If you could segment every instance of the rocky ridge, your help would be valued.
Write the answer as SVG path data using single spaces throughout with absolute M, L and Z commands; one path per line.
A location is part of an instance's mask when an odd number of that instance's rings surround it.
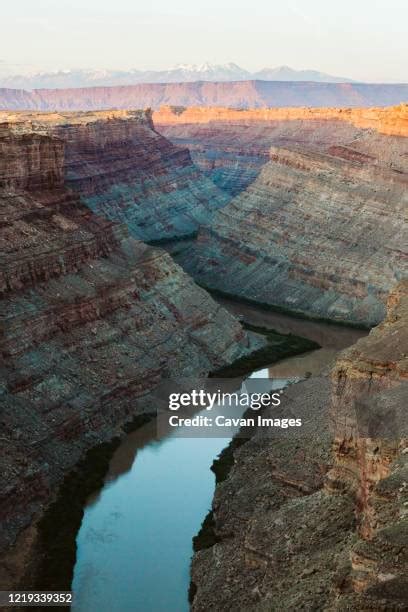
M 408 105 L 404 102 L 398 106 L 392 106 L 384 108 L 375 106 L 358 108 L 336 107 L 307 107 L 293 108 L 289 107 L 253 109 L 237 109 L 222 107 L 202 107 L 164 106 L 153 113 L 155 125 L 178 125 L 222 123 L 226 122 L 238 126 L 242 125 L 249 126 L 263 122 L 267 122 L 270 126 L 269 131 L 277 126 L 269 124 L 274 121 L 297 121 L 301 120 L 330 121 L 334 120 L 349 123 L 363 129 L 370 128 L 387 135 L 408 136 Z
M 330 376 L 325 373 L 287 389 L 281 415 L 303 419 L 302 433 L 279 431 L 263 435 L 260 430 L 245 444 L 234 451 L 233 467 L 226 479 L 218 484 L 213 503 L 214 528 L 218 543 L 195 553 L 192 569 L 192 610 L 252 610 L 257 612 L 271 610 L 406 610 L 408 605 L 407 571 L 408 567 L 407 513 L 408 493 L 408 445 L 406 407 L 408 367 L 408 282 L 402 282 L 389 295 L 387 318 L 367 336 L 339 355 Z
M 408 84 L 329 83 L 327 82 L 293 81 L 243 80 L 227 82 L 196 81 L 192 82 L 182 82 L 140 83 L 135 85 L 119 86 L 78 87 L 61 89 L 26 89 L 0 88 L 0 109 L 41 110 L 80 110 L 145 108 L 150 107 L 156 109 L 163 105 L 196 106 L 244 108 L 297 107 L 309 106 L 314 107 L 340 107 L 387 106 L 406 102 L 408 98 Z
M 8 552 L 0 565 L 3 584 L 10 588 L 20 575 L 17 558 L 26 548 L 22 544 L 10 549 L 18 537 L 31 532 L 28 526 L 46 507 L 65 475 L 87 450 L 121 432 L 122 426 L 143 410 L 150 410 L 146 395 L 157 386 L 162 377 L 202 375 L 241 356 L 260 341 L 248 340 L 237 320 L 218 305 L 183 272 L 164 251 L 150 247 L 130 237 L 125 227 L 95 214 L 85 206 L 76 192 L 68 188 L 65 181 L 65 141 L 23 124 L 0 124 L 0 241 L 1 257 L 0 292 L 0 376 L 2 453 L 0 460 L 2 477 L 0 550 Z M 117 123 L 107 121 L 107 141 Z M 87 143 L 92 152 L 102 143 Z M 151 157 L 158 155 L 152 144 Z

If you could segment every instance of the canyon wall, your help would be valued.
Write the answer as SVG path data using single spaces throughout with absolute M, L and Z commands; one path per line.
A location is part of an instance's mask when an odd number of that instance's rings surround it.
M 360 128 L 371 128 L 383 134 L 407 136 L 408 132 L 408 104 L 402 103 L 398 106 L 383 108 L 374 106 L 357 108 L 325 107 L 312 108 L 308 107 L 292 108 L 288 107 L 253 109 L 237 109 L 222 107 L 202 107 L 164 106 L 153 113 L 154 125 L 183 125 L 212 124 L 216 121 L 216 125 L 226 123 L 238 126 L 252 126 L 261 123 L 270 133 L 278 124 L 272 122 L 295 121 L 339 121 L 348 123 Z
M 408 153 L 407 126 L 408 107 L 351 111 L 348 119 L 339 119 L 340 111 L 321 110 L 301 112 L 288 110 L 264 111 L 267 116 L 276 117 L 268 121 L 256 117 L 238 120 L 234 112 L 227 122 L 223 109 L 219 111 L 222 120 L 200 121 L 196 124 L 170 123 L 166 112 L 168 123 L 159 126 L 168 136 L 191 146 L 198 164 L 205 167 L 213 156 L 220 163 L 208 172 L 212 176 L 222 167 L 222 177 L 217 183 L 238 196 L 217 212 L 210 223 L 201 228 L 196 241 L 176 254 L 177 260 L 202 284 L 227 293 L 313 317 L 326 318 L 364 326 L 376 324 L 383 318 L 386 296 L 394 284 L 407 275 L 407 243 Z M 208 114 L 206 110 L 191 109 L 191 117 Z M 243 190 L 242 178 L 250 184 Z M 258 176 L 251 182 L 253 173 Z
M 330 375 L 324 372 L 285 391 L 282 407 L 263 416 L 303 418 L 302 433 L 282 430 L 270 431 L 264 436 L 259 429 L 249 441 L 234 450 L 231 472 L 217 485 L 213 505 L 213 545 L 199 549 L 194 556 L 192 568 L 193 611 L 239 609 L 263 612 L 270 610 L 406 610 L 408 605 L 408 437 L 406 406 L 408 379 L 408 282 L 402 282 L 390 294 L 386 320 L 354 345 L 339 355 Z
M 0 511 L 1 522 L 0 551 L 5 551 L 49 502 L 67 472 L 87 450 L 121 432 L 122 426 L 141 411 L 143 397 L 145 409 L 149 410 L 147 395 L 163 377 L 203 375 L 237 358 L 261 342 L 248 339 L 236 319 L 216 303 L 183 272 L 164 251 L 150 247 L 130 237 L 125 227 L 93 213 L 65 183 L 64 139 L 42 133 L 38 126 L 33 129 L 21 124 L 0 124 L 0 377 L 2 454 L 0 460 L 3 483 L 1 490 Z M 18 545 L 0 566 L 3 586 L 10 588 L 19 575 L 15 565 L 25 549 Z M 94 156 L 102 138 L 109 139 L 118 122 L 112 120 L 97 141 L 89 139 L 85 150 Z M 159 157 L 155 142 L 165 140 L 153 133 L 150 140 L 142 141 L 143 155 L 153 158 Z M 66 129 L 77 145 L 77 130 L 68 125 Z M 100 129 L 99 121 L 84 131 L 88 135 Z M 137 128 L 125 122 L 118 127 L 133 132 Z M 176 173 L 178 157 L 174 152 Z
M 390 108 L 288 108 L 236 110 L 226 108 L 180 107 L 163 107 L 152 114 L 157 129 L 174 143 L 188 148 L 195 163 L 221 188 L 234 195 L 246 188 L 256 177 L 269 158 L 270 146 L 295 146 L 348 159 L 390 167 L 396 170 L 403 170 L 406 164 L 406 147 L 398 137 L 406 137 L 408 133 L 408 104 Z
M 326 106 L 388 106 L 408 101 L 408 84 L 323 83 L 313 82 L 288 82 L 253 80 L 247 81 L 223 82 L 158 83 L 123 86 L 75 88 L 69 89 L 36 89 L 32 90 L 0 88 L 0 109 L 63 110 L 89 110 L 119 108 L 124 109 L 152 107 L 156 109 L 163 105 L 169 105 L 249 108 Z
M 0 119 L 12 122 L 16 130 L 27 128 L 38 133 L 49 134 L 65 141 L 65 180 L 67 185 L 80 194 L 84 203 L 96 213 L 126 224 L 131 234 L 137 238 L 150 241 L 187 235 L 197 230 L 199 224 L 209 221 L 214 211 L 227 203 L 229 196 L 219 189 L 194 166 L 188 150 L 174 145 L 155 131 L 149 111 L 114 111 L 90 113 L 0 113 Z

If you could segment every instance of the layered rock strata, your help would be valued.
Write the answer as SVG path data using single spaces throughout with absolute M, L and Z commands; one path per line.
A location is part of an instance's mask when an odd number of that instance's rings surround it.
M 155 131 L 149 111 L 112 111 L 108 113 L 36 113 L 2 113 L 0 117 L 14 123 L 16 131 L 27 129 L 40 133 L 53 135 L 65 142 L 65 178 L 67 185 L 80 194 L 84 203 L 95 212 L 109 219 L 125 223 L 133 236 L 147 241 L 173 238 L 191 234 L 197 230 L 199 224 L 209 221 L 214 211 L 227 203 L 229 197 L 220 190 L 193 165 L 188 150 L 174 145 Z
M 215 215 L 211 223 L 202 227 L 195 243 L 177 254 L 177 260 L 201 283 L 218 290 L 313 317 L 327 318 L 354 324 L 371 325 L 378 323 L 384 315 L 386 295 L 393 285 L 407 275 L 407 212 L 408 208 L 407 137 L 384 135 L 372 130 L 363 130 L 354 145 L 333 145 L 337 132 L 332 123 L 311 122 L 308 142 L 301 142 L 307 126 L 284 124 L 270 129 L 285 134 L 286 141 L 269 148 L 269 161 L 263 165 L 257 179 Z M 336 126 L 344 129 L 349 139 L 350 123 L 339 121 Z M 289 135 L 293 139 L 288 148 Z
M 185 274 L 164 251 L 150 247 L 129 237 L 125 227 L 92 213 L 64 183 L 64 140 L 27 130 L 27 126 L 2 125 L 0 129 L 0 370 L 1 472 L 0 515 L 1 519 L 0 550 L 4 552 L 49 502 L 65 474 L 88 449 L 113 436 L 142 409 L 139 400 L 147 395 L 163 377 L 202 375 L 234 360 L 260 341 L 249 341 L 236 319 L 216 303 Z M 1 566 L 3 587 L 10 588 L 18 574 L 10 555 Z M 93 142 L 88 145 L 96 156 L 96 146 Z M 135 129 L 126 123 L 120 129 Z M 24 549 L 16 546 L 16 556 Z M 153 146 L 152 157 L 158 155 Z
M 87 110 L 121 108 L 158 108 L 163 105 L 170 105 L 249 108 L 324 106 L 385 106 L 405 102 L 408 98 L 408 84 L 323 83 L 313 82 L 286 82 L 255 80 L 224 82 L 149 83 L 126 86 L 71 88 L 63 89 L 36 89 L 32 90 L 0 88 L 0 108 L 6 109 L 59 110 Z
M 240 126 L 244 125 L 248 127 L 263 122 L 270 125 L 272 131 L 277 126 L 272 122 L 295 121 L 335 121 L 350 123 L 356 127 L 365 129 L 369 128 L 384 134 L 406 136 L 408 132 L 408 106 L 405 102 L 397 106 L 381 107 L 376 106 L 356 108 L 326 107 L 306 107 L 294 108 L 288 107 L 253 109 L 237 109 L 224 107 L 164 106 L 154 112 L 153 117 L 156 125 L 188 125 L 224 123 Z
M 330 378 L 326 375 L 313 378 L 289 388 L 284 397 L 282 415 L 303 418 L 302 433 L 280 431 L 263 436 L 260 430 L 245 444 L 234 451 L 233 467 L 225 480 L 217 485 L 213 506 L 214 529 L 217 543 L 195 554 L 192 567 L 193 610 L 321 610 L 406 610 L 408 606 L 408 513 L 408 446 L 406 404 L 408 379 L 408 282 L 399 285 L 391 294 L 386 321 L 338 357 Z M 275 408 L 273 417 L 280 417 Z
M 176 144 L 188 147 L 196 164 L 219 186 L 234 195 L 246 188 L 256 177 L 269 158 L 270 146 L 297 147 L 347 159 L 353 161 L 405 171 L 407 148 L 403 137 L 408 135 L 408 105 L 401 105 L 393 108 L 298 108 L 236 110 L 224 108 L 204 108 L 164 107 L 153 113 L 154 122 L 160 132 Z

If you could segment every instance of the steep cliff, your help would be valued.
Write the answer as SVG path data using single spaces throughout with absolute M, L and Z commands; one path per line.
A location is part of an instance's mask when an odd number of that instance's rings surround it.
M 32 90 L 0 88 L 0 108 L 6 109 L 59 110 L 87 110 L 121 108 L 158 108 L 163 105 L 171 105 L 248 108 L 323 106 L 385 106 L 407 101 L 408 97 L 408 84 L 325 83 L 311 82 L 286 82 L 258 80 L 227 82 L 208 82 L 198 81 L 186 83 L 148 83 L 126 86 L 72 88 L 68 89 L 36 89 Z
M 295 146 L 356 161 L 389 167 L 400 171 L 406 164 L 406 146 L 400 137 L 408 136 L 408 105 L 401 105 L 393 108 L 339 108 L 293 108 L 237 110 L 222 108 L 202 108 L 164 107 L 153 113 L 154 122 L 160 132 L 175 143 L 189 148 L 195 163 L 220 187 L 235 195 L 247 187 L 256 177 L 269 158 L 270 146 Z
M 227 478 L 218 484 L 213 504 L 214 526 L 217 543 L 195 553 L 192 569 L 193 611 L 239 609 L 259 611 L 276 610 L 406 610 L 408 605 L 408 513 L 408 445 L 406 407 L 408 376 L 408 282 L 403 282 L 391 293 L 386 321 L 339 356 L 333 370 L 331 380 L 325 375 L 292 386 L 285 395 L 282 410 L 283 416 L 303 418 L 301 434 L 280 432 L 263 435 L 259 431 L 246 443 L 235 450 L 233 466 Z
M 0 117 L 16 124 L 15 129 L 24 129 L 25 124 L 31 130 L 52 135 L 64 141 L 66 146 L 65 165 L 65 178 L 67 185 L 79 193 L 84 203 L 97 213 L 107 218 L 125 223 L 133 236 L 145 240 L 154 240 L 177 237 L 195 232 L 200 223 L 208 222 L 213 212 L 228 202 L 228 196 L 220 190 L 193 165 L 188 150 L 171 144 L 168 140 L 156 132 L 149 111 L 112 111 L 91 113 L 35 113 L 0 113 Z
M 1 470 L 3 481 L 0 504 L 1 529 L 0 548 L 3 553 L 48 503 L 65 474 L 89 448 L 111 438 L 142 409 L 139 400 L 155 387 L 162 377 L 202 374 L 230 362 L 248 350 L 248 340 L 237 320 L 218 305 L 179 268 L 165 252 L 150 247 L 129 237 L 125 227 L 93 214 L 64 183 L 64 141 L 58 138 L 27 130 L 27 124 L 0 125 L 0 381 L 2 441 Z M 11 557 L 1 566 L 3 583 L 9 588 L 18 575 Z M 16 547 L 16 555 L 22 554 L 24 547 Z M 90 146 L 94 155 L 96 146 L 93 140 Z M 152 158 L 157 154 L 153 146 Z
M 334 435 L 334 465 L 327 477 L 327 489 L 334 494 L 352 494 L 355 500 L 359 539 L 352 547 L 350 555 L 350 583 L 354 591 L 361 593 L 356 600 L 363 606 L 374 605 L 379 598 L 391 599 L 394 605 L 402 601 L 408 607 L 408 583 L 407 579 L 408 559 L 408 419 L 407 411 L 408 385 L 408 280 L 397 286 L 391 293 L 388 301 L 387 316 L 384 322 L 340 356 L 332 373 L 331 421 Z
M 328 119 L 308 119 L 316 113 L 306 111 L 306 118 L 286 121 L 285 116 L 292 111 L 281 111 L 282 119 L 274 119 L 270 124 L 232 120 L 221 125 L 219 143 L 230 140 L 239 151 L 236 165 L 246 164 L 251 155 L 258 160 L 258 176 L 225 207 L 216 213 L 211 223 L 201 228 L 196 242 L 177 253 L 177 260 L 199 281 L 215 289 L 310 316 L 368 325 L 377 324 L 383 318 L 386 295 L 393 285 L 407 274 L 407 137 L 384 134 L 380 131 L 406 134 L 406 107 L 399 109 L 351 112 L 350 120 L 331 120 L 329 116 L 341 113 L 328 111 Z M 235 174 L 222 162 L 224 175 L 229 177 L 230 191 L 242 189 L 234 178 Z M 218 122 L 211 124 L 209 140 L 216 138 Z M 357 127 L 371 123 L 377 129 Z M 268 148 L 268 163 L 261 163 Z M 227 150 L 228 159 L 237 153 Z M 208 149 L 204 157 L 211 156 Z

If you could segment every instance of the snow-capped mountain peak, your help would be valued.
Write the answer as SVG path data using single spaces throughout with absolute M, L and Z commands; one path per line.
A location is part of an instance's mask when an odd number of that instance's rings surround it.
M 126 70 L 92 69 L 66 69 L 49 72 L 39 72 L 26 75 L 7 75 L 0 78 L 0 87 L 32 89 L 39 88 L 62 88 L 96 86 L 108 86 L 131 85 L 139 83 L 167 83 L 205 81 L 238 81 L 256 79 L 278 81 L 307 81 L 330 82 L 351 82 L 351 79 L 333 76 L 313 70 L 296 70 L 286 66 L 281 66 L 274 68 L 265 68 L 256 72 L 250 72 L 231 62 L 223 64 L 214 64 L 206 62 L 199 64 L 181 63 L 167 70 L 142 70 L 136 69 Z

